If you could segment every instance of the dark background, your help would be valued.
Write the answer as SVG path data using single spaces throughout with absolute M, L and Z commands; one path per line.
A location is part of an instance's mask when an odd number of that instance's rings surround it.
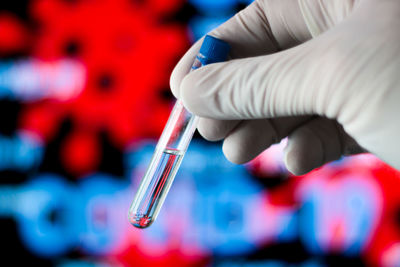
M 0 2 L 0 205 L 1 261 L 4 265 L 57 266 L 314 266 L 400 266 L 400 174 L 371 155 L 344 158 L 302 177 L 293 177 L 285 169 L 282 160 L 282 144 L 273 147 L 245 166 L 232 165 L 224 159 L 219 143 L 205 142 L 196 134 L 158 219 L 148 230 L 138 230 L 128 224 L 127 211 L 174 101 L 168 87 L 169 76 L 175 64 L 193 42 L 246 6 L 252 1 L 226 0 L 217 1 L 197 0 L 29 0 Z

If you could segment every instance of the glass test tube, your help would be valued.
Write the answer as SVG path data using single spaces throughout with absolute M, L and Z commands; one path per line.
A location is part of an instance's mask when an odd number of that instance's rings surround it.
M 181 163 L 184 155 L 193 136 L 195 130 L 197 126 L 198 118 L 186 110 L 180 101 L 177 101 L 172 111 L 167 123 L 159 140 L 149 166 L 142 180 L 129 211 L 129 219 L 132 225 L 139 228 L 146 228 L 155 220 L 165 199 Z M 230 48 L 227 43 L 214 37 L 207 35 L 204 39 L 203 43 L 192 67 L 191 71 L 208 64 L 219 62 L 226 60 Z

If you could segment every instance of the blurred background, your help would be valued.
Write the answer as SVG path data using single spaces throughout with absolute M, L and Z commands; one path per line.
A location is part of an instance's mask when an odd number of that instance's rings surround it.
M 168 86 L 170 73 L 178 60 L 193 42 L 252 2 L 242 0 L 21 0 L 0 2 L 0 231 L 0 265 L 59 266 L 63 267 L 116 266 L 324 266 L 400 266 L 400 174 L 371 155 L 344 158 L 302 177 L 291 176 L 284 167 L 282 160 L 283 143 L 273 147 L 248 164 L 241 166 L 231 164 L 223 158 L 220 143 L 209 143 L 195 136 L 158 219 L 148 230 L 137 230 L 128 223 L 127 212 L 135 191 L 146 168 L 174 101 Z

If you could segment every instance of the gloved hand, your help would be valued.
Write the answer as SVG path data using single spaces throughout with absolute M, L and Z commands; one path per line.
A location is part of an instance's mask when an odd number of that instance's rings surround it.
M 344 155 L 369 151 L 395 167 L 400 169 L 400 43 L 400 0 L 258 0 L 215 30 L 211 34 L 231 44 L 232 48 L 229 61 L 206 66 L 187 75 L 191 65 L 199 49 L 200 41 L 195 44 L 178 63 L 171 77 L 171 87 L 175 96 L 181 99 L 188 110 L 201 117 L 198 130 L 207 140 L 224 140 L 223 151 L 228 159 L 237 163 L 247 162 L 272 144 L 287 136 L 289 140 L 285 153 L 285 161 L 289 170 L 296 174 L 302 174 Z

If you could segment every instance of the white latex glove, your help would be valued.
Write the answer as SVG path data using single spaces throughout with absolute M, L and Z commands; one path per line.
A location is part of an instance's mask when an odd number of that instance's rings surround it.
M 205 138 L 211 140 L 224 140 L 223 151 L 228 159 L 237 163 L 247 162 L 274 143 L 289 135 L 288 146 L 285 150 L 285 161 L 289 170 L 296 174 L 305 173 L 329 161 L 337 159 L 342 155 L 369 151 L 395 167 L 400 169 L 400 54 L 400 0 L 258 0 L 214 31 L 211 34 L 230 43 L 232 48 L 230 61 L 206 66 L 187 75 L 191 65 L 199 49 L 200 41 L 190 49 L 177 65 L 171 77 L 171 87 L 175 96 L 181 99 L 188 110 L 202 117 L 198 129 Z

